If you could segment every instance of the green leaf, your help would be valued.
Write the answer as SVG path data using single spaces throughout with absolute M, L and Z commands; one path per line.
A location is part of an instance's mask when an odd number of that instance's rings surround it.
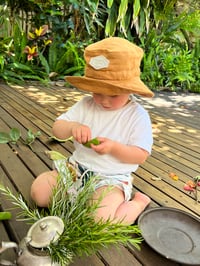
M 111 8 L 112 4 L 113 4 L 113 0 L 107 0 L 107 7 L 110 8 Z
M 0 212 L 0 220 L 7 220 L 11 218 L 12 216 L 10 212 Z
M 68 159 L 65 157 L 65 156 L 60 153 L 56 151 L 50 150 L 52 151 L 45 151 L 45 154 L 52 160 Z
M 128 0 L 122 0 L 120 4 L 119 9 L 118 21 L 124 18 L 127 10 L 128 8 Z
M 49 46 L 49 50 L 48 61 L 50 69 L 55 72 L 55 67 L 57 63 L 59 60 L 60 55 L 63 53 L 62 48 L 63 47 L 59 47 L 57 43 L 55 41 L 52 43 L 53 44 Z
M 140 11 L 141 5 L 140 4 L 140 0 L 135 0 L 134 3 L 133 7 L 134 11 L 133 15 L 133 19 L 135 19 L 138 15 Z
M 49 65 L 46 59 L 42 54 L 43 53 L 39 53 L 39 57 L 42 65 L 44 68 L 47 75 L 49 76 L 50 71 L 49 66 Z
M 12 128 L 10 131 L 9 135 L 11 140 L 11 141 L 16 143 L 19 139 L 21 135 L 20 130 L 16 128 Z
M 71 67 L 65 70 L 64 74 L 66 75 L 70 73 L 79 72 L 83 70 L 85 68 L 82 66 L 75 66 Z
M 13 78 L 14 79 L 23 80 L 23 77 L 18 74 L 13 72 L 13 70 L 4 69 L 6 70 L 3 72 L 4 79 L 5 78 L 7 81 L 6 77 L 8 77 L 9 80 Z
M 11 63 L 11 67 L 15 67 L 13 68 L 20 70 L 28 71 L 32 73 L 33 73 L 33 72 L 32 68 L 27 65 L 16 62 L 12 64 Z
M 108 18 L 106 22 L 106 24 L 105 31 L 106 35 L 110 36 L 114 35 L 114 34 L 116 30 L 117 20 L 118 8 L 116 4 L 114 3 L 116 2 L 114 2 L 111 9 L 110 9 Z
M 73 140 L 73 137 L 70 137 L 66 139 L 60 139 L 55 136 L 52 136 L 48 139 L 53 140 L 60 142 L 66 142 L 70 140 Z
M 91 144 L 95 145 L 99 145 L 100 143 L 100 142 L 97 138 L 93 138 L 95 139 L 92 139 L 85 143 L 83 145 L 88 148 L 91 148 Z
M 34 134 L 35 138 L 36 138 L 40 136 L 41 136 L 41 132 L 39 131 L 38 131 Z
M 26 141 L 25 139 L 25 144 L 30 145 L 35 141 L 35 139 L 41 135 L 41 133 L 42 132 L 38 131 L 34 134 L 31 129 L 28 129 L 27 136 Z
M 31 129 L 28 129 L 26 141 L 27 145 L 28 144 L 33 142 L 35 138 L 35 136 L 32 131 Z
M 6 143 L 8 143 L 10 140 L 10 135 L 9 134 L 4 132 L 0 132 L 0 142 L 1 144 Z

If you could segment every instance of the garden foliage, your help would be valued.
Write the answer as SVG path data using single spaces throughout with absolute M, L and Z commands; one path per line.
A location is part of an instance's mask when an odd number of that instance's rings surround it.
M 108 36 L 118 36 L 126 38 L 144 48 L 145 54 L 142 64 L 142 79 L 151 89 L 156 90 L 162 89 L 200 92 L 200 20 L 200 4 L 198 0 L 170 0 L 166 1 L 158 0 L 77 0 L 73 1 L 69 0 L 56 1 L 52 0 L 44 1 L 40 0 L 16 1 L 10 1 L 0 0 L 0 79 L 9 82 L 19 83 L 28 80 L 38 80 L 47 84 L 51 81 L 63 80 L 65 75 L 82 75 L 84 70 L 83 50 L 88 44 Z

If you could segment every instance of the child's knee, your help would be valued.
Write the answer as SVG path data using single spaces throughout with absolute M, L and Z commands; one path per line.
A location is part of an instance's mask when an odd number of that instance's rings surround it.
M 37 206 L 42 207 L 47 207 L 49 204 L 49 200 L 50 198 L 48 194 L 47 196 L 45 192 L 44 194 L 44 192 L 39 190 L 40 189 L 35 189 L 35 187 L 31 187 L 31 192 L 30 192 L 32 200 L 34 201 Z
M 52 195 L 52 191 L 56 184 L 56 173 L 53 171 L 49 172 L 47 172 L 40 175 L 36 178 L 32 184 L 30 192 L 31 197 L 36 204 L 41 207 L 47 207 L 49 204 L 50 199 Z

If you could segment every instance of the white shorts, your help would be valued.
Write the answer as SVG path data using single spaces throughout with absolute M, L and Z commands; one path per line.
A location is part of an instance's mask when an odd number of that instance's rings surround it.
M 77 190 L 82 187 L 84 186 L 85 182 L 86 182 L 91 178 L 97 176 L 98 176 L 98 180 L 97 180 L 95 185 L 95 189 L 97 189 L 104 186 L 114 186 L 120 188 L 124 193 L 124 195 L 125 201 L 129 201 L 132 197 L 132 188 L 133 176 L 130 174 L 105 175 L 100 173 L 96 173 L 85 168 L 79 164 L 77 163 L 72 163 L 67 160 L 63 159 L 59 159 L 61 160 L 54 160 L 53 163 L 54 163 L 54 167 L 58 172 L 61 177 L 64 181 L 65 182 L 67 182 L 67 178 L 69 171 L 69 167 L 73 172 L 75 177 L 74 180 L 73 187 Z

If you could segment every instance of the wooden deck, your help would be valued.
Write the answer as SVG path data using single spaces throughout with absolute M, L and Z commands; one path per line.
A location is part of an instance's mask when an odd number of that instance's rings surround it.
M 154 143 L 152 155 L 148 159 L 137 171 L 134 175 L 134 189 L 144 192 L 151 197 L 152 202 L 150 207 L 159 206 L 165 206 L 174 207 L 190 213 L 200 218 L 200 204 L 195 203 L 194 197 L 182 189 L 185 182 L 200 174 L 200 95 L 196 95 L 190 94 L 188 95 L 163 92 L 158 94 L 152 99 L 138 99 L 149 111 L 151 116 L 154 134 Z M 0 83 L 0 131 L 8 132 L 11 128 L 15 127 L 20 129 L 24 139 L 29 128 L 34 132 L 40 130 L 42 134 L 40 138 L 34 142 L 33 147 L 34 152 L 28 147 L 22 144 L 17 145 L 7 144 L 0 144 L 0 181 L 5 185 L 10 187 L 13 192 L 20 192 L 28 202 L 29 198 L 29 190 L 32 182 L 37 175 L 51 168 L 52 163 L 43 152 L 47 150 L 56 150 L 64 154 L 69 155 L 73 150 L 73 144 L 69 142 L 62 144 L 49 142 L 49 137 L 51 134 L 51 126 L 56 116 L 63 112 L 82 97 L 82 93 L 75 90 L 56 86 L 49 88 L 42 88 L 36 85 L 31 85 L 22 87 L 18 86 L 8 86 Z M 144 242 L 141 247 L 141 251 L 131 248 L 120 247 L 120 249 L 113 247 L 100 251 L 91 257 L 78 259 L 71 265 L 75 266 L 104 266 L 126 266 L 130 265 L 139 266 L 143 265 L 150 266 L 175 266 L 182 265 L 165 258 L 154 251 Z M 13 217 L 10 221 L 4 222 L 0 222 L 0 242 L 8 240 L 19 242 L 26 234 L 29 226 L 22 222 L 16 221 L 15 216 L 18 210 L 12 210 Z M 0 194 L 0 210 L 7 210 L 13 205 Z M 15 256 L 14 252 L 9 251 L 2 255 L 12 260 Z M 180 178 L 176 181 L 169 177 L 169 172 L 173 172 Z M 154 180 L 156 176 L 162 180 Z

